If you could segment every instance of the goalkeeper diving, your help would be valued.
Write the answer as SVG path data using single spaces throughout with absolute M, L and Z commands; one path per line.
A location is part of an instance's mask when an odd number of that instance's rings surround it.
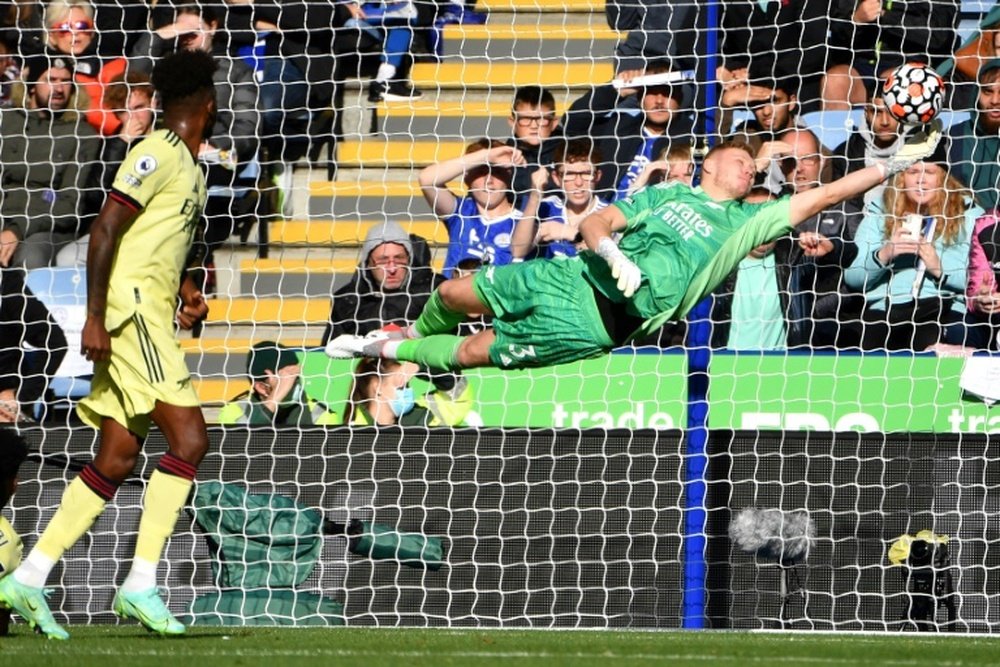
M 758 205 L 743 202 L 753 185 L 757 167 L 751 148 L 740 142 L 721 143 L 710 150 L 703 161 L 701 186 L 672 182 L 649 187 L 583 219 L 579 231 L 589 250 L 572 259 L 535 260 L 503 266 L 487 266 L 474 275 L 441 283 L 416 321 L 399 335 L 340 336 L 327 344 L 325 353 L 334 358 L 364 356 L 409 361 L 431 367 L 453 370 L 488 366 L 509 369 L 550 366 L 595 357 L 658 330 L 665 322 L 682 318 L 721 283 L 753 248 L 779 238 L 819 212 L 862 193 L 933 153 L 942 134 L 938 123 L 910 135 L 896 154 L 881 162 L 849 174 L 829 184 Z M 493 328 L 465 337 L 447 334 L 470 314 L 492 314 Z

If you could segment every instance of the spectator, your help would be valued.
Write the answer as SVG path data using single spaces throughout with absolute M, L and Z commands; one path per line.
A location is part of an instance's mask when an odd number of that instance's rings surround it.
M 759 80 L 752 83 L 741 80 L 725 85 L 720 103 L 724 111 L 734 107 L 747 107 L 753 112 L 753 120 L 746 120 L 731 130 L 730 136 L 739 136 L 749 143 L 755 150 L 759 150 L 761 143 L 772 139 L 779 133 L 795 126 L 798 112 L 798 81 L 796 77 L 786 77 L 778 80 L 770 79 Z
M 18 483 L 18 473 L 20 466 L 27 457 L 27 446 L 14 429 L 9 427 L 0 427 L 0 510 L 4 509 L 16 490 Z M 20 564 L 23 548 L 22 540 L 5 517 L 0 516 L 0 579 L 14 570 Z M 8 636 L 11 610 L 0 607 L 0 637 Z
M 418 100 L 424 95 L 411 86 L 404 75 L 404 68 L 409 59 L 413 36 L 413 29 L 417 24 L 418 12 L 413 0 L 402 0 L 390 2 L 386 0 L 377 0 L 370 2 L 345 2 L 355 26 L 366 32 L 371 31 L 376 33 L 383 45 L 379 68 L 368 90 L 368 101 L 371 103 Z
M 852 131 L 847 140 L 834 149 L 831 161 L 831 173 L 834 180 L 841 178 L 845 174 L 859 170 L 876 161 L 883 160 L 895 154 L 903 142 L 901 125 L 888 111 L 883 100 L 880 85 L 864 109 L 864 123 Z M 857 208 L 866 208 L 874 202 L 877 207 L 881 204 L 885 184 L 873 188 L 860 197 L 856 197 L 852 202 Z
M 21 70 L 18 60 L 14 56 L 14 50 L 9 42 L 7 41 L 6 36 L 0 36 L 0 109 L 5 109 L 10 107 L 12 103 L 11 95 L 15 82 L 20 78 Z
M 522 213 L 514 207 L 512 187 L 512 168 L 526 163 L 520 150 L 494 140 L 482 139 L 468 145 L 463 156 L 427 166 L 420 173 L 418 179 L 424 196 L 436 215 L 443 220 L 449 234 L 449 246 L 443 273 L 446 278 L 450 278 L 459 261 L 471 257 L 478 258 L 483 264 L 502 265 L 512 262 L 512 233 Z M 446 187 L 448 183 L 461 175 L 469 192 L 465 197 L 459 197 Z
M 67 352 L 67 340 L 62 330 L 52 317 L 45 305 L 34 296 L 24 283 L 22 271 L 8 269 L 0 271 L 0 423 L 11 423 L 27 419 L 34 403 L 43 397 L 49 380 L 55 374 Z M 33 350 L 26 350 L 25 345 L 31 346 Z
M 857 341 L 851 335 L 857 330 L 842 323 L 858 320 L 865 300 L 844 285 L 843 273 L 853 262 L 858 250 L 854 239 L 862 218 L 862 210 L 848 200 L 821 212 L 798 225 L 788 240 L 779 240 L 777 253 L 789 270 L 785 284 L 792 298 L 790 345 L 857 347 Z M 776 157 L 784 180 L 790 184 L 794 193 L 806 192 L 822 185 L 827 164 L 819 139 L 810 130 L 792 127 L 778 135 L 778 141 L 763 146 L 761 154 Z
M 676 60 L 681 55 L 695 53 L 695 27 L 697 16 L 694 4 L 673 0 L 609 0 L 605 4 L 605 12 L 609 27 L 620 32 L 628 31 L 626 38 L 619 41 L 615 51 L 616 73 L 644 69 L 651 60 L 661 60 L 668 57 Z M 685 68 L 693 68 L 695 63 L 691 61 L 682 63 Z
M 124 73 L 127 65 L 123 52 L 117 53 L 118 57 L 104 61 L 97 53 L 94 22 L 95 14 L 93 5 L 87 0 L 52 0 L 45 8 L 46 43 L 44 52 L 51 57 L 68 57 L 73 64 L 74 80 L 86 97 L 86 119 L 97 132 L 106 136 L 114 135 L 120 127 L 119 118 L 104 104 L 104 88 L 110 80 Z
M 219 65 L 214 75 L 218 112 L 210 135 L 202 145 L 197 158 L 207 166 L 206 183 L 210 186 L 233 187 L 241 170 L 257 158 L 259 113 L 257 108 L 258 90 L 253 72 L 245 62 L 228 54 L 222 39 L 215 41 L 221 26 L 215 10 L 211 5 L 190 4 L 177 7 L 173 22 L 141 37 L 135 47 L 129 68 L 149 74 L 154 61 L 175 50 L 198 50 L 211 53 Z M 235 200 L 226 196 L 210 196 L 206 204 L 205 215 L 208 222 L 205 237 L 210 252 L 232 234 L 237 211 Z
M 133 142 L 137 142 L 152 132 L 155 116 L 153 87 L 147 75 L 136 72 L 131 72 L 126 75 L 120 75 L 108 84 L 105 94 L 105 104 L 113 111 L 120 122 L 117 134 L 102 140 L 101 159 L 94 169 L 99 171 L 100 189 L 91 189 L 85 198 L 85 207 L 89 216 L 97 214 L 103 205 L 106 193 L 110 191 L 119 167 Z M 89 233 L 60 249 L 55 259 L 55 265 L 63 267 L 73 266 L 86 267 Z
M 977 219 L 971 240 L 967 292 L 968 308 L 980 337 L 976 342 L 979 347 L 986 347 L 995 351 L 1000 350 L 1000 269 L 1000 215 L 994 211 Z
M 44 4 L 33 0 L 0 0 L 0 28 L 3 40 L 10 48 L 11 52 L 23 55 L 39 53 L 44 47 L 45 33 L 43 17 Z
M 792 76 L 800 78 L 799 102 L 802 112 L 818 109 L 820 81 L 826 66 L 829 23 L 829 3 L 818 0 L 806 0 L 802 2 L 728 2 L 721 4 L 721 49 L 723 64 L 717 69 L 716 76 L 724 88 L 732 84 L 784 78 Z
M 712 346 L 737 350 L 784 350 L 787 346 L 789 324 L 785 321 L 791 312 L 787 287 L 788 270 L 782 271 L 784 263 L 776 258 L 775 248 L 782 240 L 763 244 L 753 249 L 712 295 Z M 744 200 L 747 204 L 760 204 L 773 200 L 782 194 L 783 184 L 768 179 L 766 171 L 758 172 L 757 183 Z M 787 248 L 792 244 L 784 243 L 782 247 Z
M 554 152 L 561 139 L 561 131 L 556 113 L 555 100 L 551 92 L 541 86 L 531 85 L 516 88 L 514 96 L 509 121 L 513 136 L 505 142 L 522 153 L 524 165 L 515 165 L 512 184 L 515 194 L 519 196 L 532 190 L 533 175 L 539 167 L 546 167 L 552 164 Z
M 613 201 L 624 197 L 648 163 L 674 141 L 690 143 L 691 121 L 688 112 L 694 94 L 689 85 L 678 83 L 640 87 L 615 88 L 612 84 L 597 86 L 572 104 L 563 121 L 563 132 L 567 138 L 592 137 L 604 158 L 596 191 L 603 199 Z M 671 71 L 665 63 L 649 65 L 645 71 L 620 72 L 618 78 L 627 83 L 639 75 L 661 74 Z M 623 112 L 618 103 L 634 96 L 638 99 L 639 113 Z
M 558 188 L 558 192 L 547 196 L 537 204 L 537 213 L 530 215 L 527 206 L 524 215 L 518 222 L 512 239 L 514 257 L 527 258 L 535 256 L 549 258 L 577 256 L 576 246 L 579 224 L 587 215 L 606 206 L 595 194 L 594 185 L 600 174 L 601 156 L 589 139 L 574 139 L 560 145 L 555 152 L 555 167 L 552 177 Z M 536 183 L 540 190 L 548 180 L 547 170 L 539 167 Z
M 333 294 L 333 307 L 322 341 L 323 346 L 331 339 L 346 333 L 365 335 L 388 324 L 404 326 L 414 323 L 434 289 L 444 280 L 428 266 L 414 263 L 413 242 L 400 225 L 393 221 L 373 225 L 367 232 L 361 251 L 361 264 L 349 282 Z
M 415 397 L 414 392 L 409 383 L 417 371 L 417 365 L 409 362 L 374 359 L 363 359 L 356 366 L 353 384 L 344 423 L 356 426 L 443 426 L 477 425 L 472 409 L 474 401 L 474 392 L 465 378 L 461 377 L 450 391 L 437 390 L 420 398 Z
M 844 276 L 848 286 L 865 293 L 867 305 L 863 313 L 861 347 L 866 350 L 882 349 L 922 351 L 937 343 L 960 345 L 966 343 L 965 302 L 970 242 L 976 218 L 984 212 L 973 203 L 969 192 L 948 169 L 946 145 L 943 141 L 934 155 L 894 176 L 885 190 L 883 208 L 868 210 L 857 232 L 858 255 Z M 920 265 L 926 268 L 921 278 Z
M 956 176 L 972 190 L 978 204 L 989 210 L 997 209 L 1000 184 L 1000 161 L 996 158 L 1000 151 L 1000 57 L 987 61 L 981 68 L 978 77 L 979 91 L 976 110 L 970 119 L 952 126 L 948 133 L 952 143 L 949 157 Z
M 847 109 L 864 103 L 872 95 L 879 80 L 896 67 L 908 61 L 925 62 L 935 67 L 949 57 L 955 49 L 958 2 L 954 0 L 910 0 L 906 2 L 894 2 L 890 0 L 837 0 L 830 5 L 830 66 L 825 73 L 822 85 L 823 107 L 827 109 Z
M 656 160 L 647 164 L 638 178 L 632 185 L 629 192 L 631 194 L 648 185 L 653 185 L 663 182 L 678 181 L 693 186 L 695 167 L 692 147 L 688 144 L 674 143 L 663 150 Z
M 271 340 L 254 344 L 247 356 L 247 371 L 252 383 L 251 389 L 223 407 L 219 414 L 219 422 L 225 424 L 243 424 L 253 426 L 296 426 L 333 425 L 341 423 L 340 417 L 320 402 L 308 396 L 302 376 L 300 360 L 295 351 Z
M 39 55 L 25 61 L 25 107 L 4 110 L 0 118 L 0 267 L 22 266 L 28 269 L 48 266 L 61 248 L 78 237 L 90 221 L 81 220 L 83 195 L 91 185 L 91 167 L 98 155 L 99 143 L 94 131 L 74 112 L 75 94 L 70 63 L 64 58 Z

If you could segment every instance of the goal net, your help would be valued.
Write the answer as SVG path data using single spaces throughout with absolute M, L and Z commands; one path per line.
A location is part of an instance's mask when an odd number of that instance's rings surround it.
M 78 353 L 86 310 L 86 227 L 96 215 L 148 98 L 148 68 L 173 47 L 210 48 L 219 60 L 219 125 L 199 155 L 210 189 L 194 274 L 211 307 L 206 321 L 178 335 L 210 429 L 211 449 L 159 570 L 170 611 L 196 624 L 939 630 L 990 632 L 997 622 L 994 514 L 997 414 L 997 268 L 995 87 L 1000 84 L 1000 16 L 989 2 L 890 3 L 843 12 L 829 3 L 557 2 L 546 0 L 362 3 L 359 14 L 338 3 L 158 5 L 149 11 L 81 0 L 7 21 L 3 121 L 2 264 L 28 264 L 23 283 L 47 310 L 40 315 L 14 272 L 4 271 L 0 421 L 18 421 L 32 451 L 5 515 L 31 548 L 55 511 L 63 489 L 100 446 L 98 436 L 75 418 L 72 406 L 89 391 L 92 366 Z M 322 349 L 330 338 L 414 323 L 436 284 L 517 259 L 576 254 L 572 226 L 589 213 L 666 179 L 699 185 L 708 148 L 730 138 L 749 145 L 759 169 L 748 207 L 796 195 L 893 155 L 907 134 L 885 105 L 886 92 L 919 84 L 891 76 L 903 62 L 926 63 L 945 84 L 938 119 L 949 137 L 929 160 L 749 253 L 690 314 L 603 357 L 521 372 L 482 368 L 451 375 L 330 360 Z M 90 533 L 65 555 L 50 580 L 57 619 L 113 623 L 109 602 L 130 567 L 145 484 L 166 442 L 154 431 L 134 472 Z M 298 378 L 276 417 L 263 400 L 281 366 L 298 365 Z M 412 387 L 421 423 L 412 426 L 392 408 L 404 385 Z M 699 243 L 704 220 L 677 217 L 676 243 Z M 488 317 L 471 317 L 460 334 L 491 327 Z M 52 73 L 62 67 L 77 83 L 63 92 Z M 61 94 L 82 107 L 79 119 L 60 109 Z

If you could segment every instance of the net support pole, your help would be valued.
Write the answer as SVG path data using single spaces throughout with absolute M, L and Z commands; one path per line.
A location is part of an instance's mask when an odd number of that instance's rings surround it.
M 687 412 L 684 511 L 684 569 L 682 627 L 688 629 L 700 629 L 705 627 L 706 615 L 707 570 L 705 557 L 707 541 L 706 536 L 707 511 L 706 502 L 708 455 L 708 402 L 711 325 L 710 321 L 711 299 L 703 299 L 689 314 L 688 353 L 688 401 Z M 711 138 L 715 133 L 716 88 L 714 84 L 717 59 L 719 8 L 717 0 L 709 0 L 705 3 L 706 19 L 704 49 L 705 73 L 701 80 L 706 82 L 704 124 L 705 136 Z

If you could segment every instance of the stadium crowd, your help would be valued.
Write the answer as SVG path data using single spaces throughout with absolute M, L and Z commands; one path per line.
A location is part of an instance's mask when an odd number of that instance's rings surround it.
M 336 294 L 323 343 L 342 333 L 365 334 L 390 324 L 407 328 L 442 281 L 491 266 L 540 258 L 569 260 L 584 248 L 577 226 L 588 215 L 660 182 L 679 181 L 696 188 L 705 148 L 723 138 L 741 138 L 753 149 L 759 176 L 753 197 L 765 200 L 808 191 L 896 154 L 909 130 L 891 115 L 883 100 L 883 83 L 902 62 L 924 62 L 938 69 L 947 79 L 946 117 L 954 122 L 936 153 L 878 187 L 815 216 L 786 237 L 753 250 L 712 295 L 713 346 L 734 349 L 881 349 L 961 353 L 997 348 L 1000 325 L 1000 234 L 995 211 L 1000 177 L 1000 11 L 987 14 L 975 39 L 960 45 L 957 35 L 958 5 L 951 2 L 724 3 L 718 69 L 699 81 L 695 22 L 701 18 L 686 3 L 648 1 L 606 4 L 609 25 L 629 34 L 618 44 L 615 81 L 597 82 L 559 115 L 553 93 L 539 85 L 521 85 L 512 96 L 508 137 L 470 138 L 465 155 L 430 165 L 418 173 L 421 192 L 450 235 L 442 276 L 432 271 L 427 243 L 391 221 L 364 241 L 357 272 Z M 201 50 L 215 56 L 218 115 L 198 154 L 209 184 L 224 194 L 208 197 L 198 263 L 209 268 L 213 252 L 233 233 L 245 234 L 255 219 L 237 193 L 262 163 L 275 176 L 305 156 L 314 160 L 335 138 L 338 87 L 346 78 L 369 77 L 368 103 L 420 98 L 407 76 L 414 58 L 433 57 L 433 33 L 445 21 L 478 23 L 485 17 L 462 4 L 292 1 L 157 4 L 51 0 L 47 2 L 0 2 L 2 138 L 0 142 L 0 266 L 6 272 L 86 264 L 87 232 L 127 151 L 155 128 L 155 101 L 148 79 L 153 63 L 174 50 Z M 840 145 L 826 146 L 816 116 L 862 108 L 862 119 Z M 685 322 L 671 322 L 658 334 L 630 344 L 683 345 Z M 255 390 L 264 394 L 268 375 L 249 371 Z M 463 180 L 464 192 L 448 189 L 455 179 Z M 705 111 L 712 111 L 716 126 L 705 126 Z

